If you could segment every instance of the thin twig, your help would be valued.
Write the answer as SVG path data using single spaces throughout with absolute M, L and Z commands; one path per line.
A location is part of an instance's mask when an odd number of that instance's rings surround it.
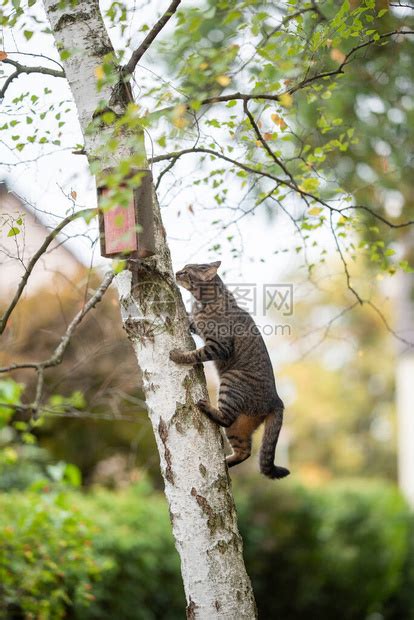
M 239 92 L 235 92 L 227 95 L 223 95 L 207 98 L 201 101 L 201 105 L 206 105 L 214 103 L 227 102 L 235 100 L 248 101 L 255 99 L 256 100 L 261 100 L 280 101 L 280 94 L 262 93 L 254 93 L 248 94 Z
M 0 320 L 0 335 L 3 333 L 9 318 L 17 304 L 25 288 L 29 278 L 37 262 L 46 251 L 51 243 L 66 225 L 78 218 L 94 212 L 90 209 L 84 209 L 68 216 L 63 220 L 59 224 L 46 238 L 36 253 L 32 257 L 27 266 L 24 274 L 20 282 L 14 297 L 10 304 L 4 313 Z
M 389 333 L 390 333 L 398 340 L 404 344 L 409 348 L 414 348 L 414 343 L 407 340 L 399 335 L 389 324 L 384 314 L 372 301 L 368 300 L 363 300 L 363 302 L 371 307 L 379 317 L 382 322 Z
M 31 362 L 19 364 L 12 364 L 6 367 L 0 367 L 0 373 L 5 373 L 21 369 L 35 369 L 38 375 L 34 401 L 28 405 L 19 405 L 19 409 L 29 410 L 36 416 L 40 406 L 44 382 L 44 373 L 45 369 L 57 366 L 61 363 L 65 352 L 69 344 L 74 332 L 87 313 L 99 303 L 116 275 L 111 271 L 106 274 L 100 286 L 82 308 L 74 317 L 68 326 L 57 347 L 49 358 L 40 362 Z
M 383 40 L 395 35 L 405 35 L 414 34 L 414 30 L 406 30 L 402 31 L 396 30 L 381 35 L 376 39 L 372 38 L 354 47 L 346 54 L 344 59 L 338 67 L 334 70 L 320 73 L 305 79 L 295 86 L 288 89 L 279 95 L 287 94 L 291 95 L 315 82 L 315 81 L 335 76 L 344 73 L 344 69 L 356 52 L 370 45 L 379 43 L 379 41 Z
M 132 54 L 131 58 L 125 66 L 123 72 L 128 75 L 132 75 L 139 61 L 146 52 L 152 43 L 176 11 L 181 1 L 182 0 L 173 0 L 167 10 L 153 27 L 136 50 Z
M 365 205 L 351 205 L 340 208 L 336 208 L 314 194 L 305 191 L 289 181 L 280 178 L 264 170 L 259 169 L 231 158 L 217 151 L 206 147 L 190 147 L 183 150 L 156 156 L 150 159 L 150 163 L 155 163 L 168 160 L 173 160 L 175 164 L 181 156 L 192 153 L 204 153 L 221 159 L 247 172 L 260 176 L 264 178 L 268 178 L 275 182 L 290 188 L 301 196 L 304 200 L 309 199 L 313 200 L 330 211 L 343 215 L 345 211 L 352 210 L 362 210 L 367 212 L 374 218 L 394 229 L 404 228 L 414 225 L 414 220 L 410 220 L 400 223 L 395 223 L 391 222 Z M 168 165 L 168 170 L 172 168 Z
M 293 178 L 291 174 L 282 161 L 277 157 L 268 144 L 261 133 L 259 128 L 252 114 L 249 110 L 247 101 L 245 100 L 243 104 L 244 111 L 248 118 L 257 138 L 262 145 L 266 151 L 275 162 L 283 171 L 289 178 L 296 187 L 296 183 Z
M 349 306 L 343 309 L 336 315 L 331 319 L 329 320 L 327 324 L 318 328 L 312 330 L 300 338 L 304 338 L 318 331 L 324 330 L 324 332 L 319 340 L 314 344 L 310 348 L 304 352 L 300 359 L 302 360 L 321 345 L 328 337 L 330 331 L 333 324 L 339 319 L 359 305 L 359 301 L 356 301 Z
M 293 13 L 287 14 L 281 21 L 278 25 L 269 32 L 264 34 L 261 39 L 255 47 L 254 53 L 237 69 L 236 73 L 240 73 L 255 57 L 260 49 L 267 43 L 269 39 L 282 29 L 291 21 L 302 15 L 307 12 L 312 11 L 318 14 L 321 19 L 326 20 L 319 9 L 315 5 L 311 7 L 304 8 Z
M 370 45 L 375 44 L 382 40 L 395 35 L 407 35 L 414 34 L 414 30 L 396 30 L 384 34 L 377 40 L 372 38 L 365 42 L 358 45 L 351 49 L 345 57 L 343 61 L 336 69 L 316 74 L 303 80 L 294 86 L 280 93 L 243 93 L 237 92 L 208 98 L 201 101 L 201 105 L 206 105 L 237 100 L 246 101 L 257 100 L 280 101 L 280 98 L 287 94 L 291 95 L 300 90 L 310 85 L 316 81 L 343 74 L 345 66 L 349 63 L 355 53 L 360 50 Z
M 356 298 L 360 305 L 364 303 L 361 297 L 351 284 L 351 279 L 347 264 L 341 248 L 334 228 L 333 221 L 333 215 L 331 211 L 330 216 L 330 226 L 333 237 L 342 263 L 343 263 L 344 271 L 346 278 L 348 288 Z

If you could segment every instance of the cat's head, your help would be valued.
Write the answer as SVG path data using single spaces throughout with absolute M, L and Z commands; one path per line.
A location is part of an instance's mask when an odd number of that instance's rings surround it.
M 176 273 L 176 280 L 179 285 L 191 291 L 193 291 L 200 288 L 211 282 L 217 274 L 217 271 L 222 261 L 217 261 L 212 263 L 198 264 L 191 264 L 187 265 L 182 269 Z

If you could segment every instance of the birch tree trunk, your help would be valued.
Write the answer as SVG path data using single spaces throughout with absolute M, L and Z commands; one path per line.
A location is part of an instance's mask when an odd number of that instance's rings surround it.
M 135 263 L 131 261 L 128 269 L 117 276 L 122 316 L 129 339 L 133 345 L 142 374 L 147 407 L 157 442 L 175 541 L 181 560 L 181 568 L 187 602 L 187 617 L 194 619 L 252 619 L 256 617 L 255 602 L 249 578 L 244 567 L 241 538 L 239 534 L 229 477 L 224 462 L 222 439 L 217 427 L 199 412 L 195 405 L 198 400 L 207 397 L 203 371 L 178 366 L 169 360 L 169 351 L 174 348 L 188 349 L 195 347 L 188 329 L 188 321 L 180 294 L 175 284 L 170 257 L 154 189 L 152 195 L 155 224 L 156 256 Z M 103 84 L 98 93 L 96 70 L 111 58 L 115 61 L 113 49 L 104 25 L 97 0 L 80 0 L 76 3 L 63 3 L 56 0 L 43 0 L 58 47 L 71 53 L 62 57 L 68 82 L 76 104 L 89 161 L 100 168 L 112 167 L 140 152 L 145 160 L 143 131 L 123 129 L 118 135 L 119 145 L 114 154 L 104 147 L 114 133 L 114 126 L 99 123 L 99 110 L 111 110 L 118 118 L 123 115 L 132 98 L 129 87 L 120 80 L 116 85 Z

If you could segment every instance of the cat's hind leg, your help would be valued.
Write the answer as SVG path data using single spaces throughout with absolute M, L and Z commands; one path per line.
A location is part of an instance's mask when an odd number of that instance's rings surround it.
M 229 468 L 244 461 L 251 455 L 252 441 L 252 436 L 257 427 L 262 423 L 264 418 L 261 416 L 248 416 L 241 413 L 230 427 L 226 428 L 226 435 L 233 450 L 232 454 L 225 459 Z

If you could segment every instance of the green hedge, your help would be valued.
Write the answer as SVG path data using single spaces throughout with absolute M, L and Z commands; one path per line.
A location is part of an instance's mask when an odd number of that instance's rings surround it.
M 154 492 L 148 484 L 142 483 L 123 492 L 117 493 L 101 490 L 94 493 L 92 501 L 90 497 L 84 497 L 79 502 L 83 512 L 98 525 L 99 531 L 95 538 L 94 548 L 99 557 L 105 558 L 110 564 L 110 568 L 102 572 L 101 579 L 95 584 L 94 593 L 96 598 L 87 611 L 81 610 L 73 616 L 77 619 L 86 620 L 147 620 L 183 618 L 185 607 L 185 599 L 180 574 L 179 558 L 173 543 L 168 512 L 164 498 L 160 493 Z
M 67 609 L 74 607 L 81 609 L 86 608 L 91 600 L 94 581 L 105 569 L 104 561 L 95 552 L 92 541 L 97 532 L 93 525 L 77 510 L 72 497 L 59 492 L 50 493 L 46 487 L 43 492 L 15 492 L 0 495 L 0 618 L 15 617 L 20 618 L 19 609 L 24 612 L 23 618 L 43 620 L 65 618 Z
M 26 619 L 52 620 L 63 618 L 78 620 L 177 620 L 183 618 L 185 605 L 177 555 L 172 540 L 167 508 L 163 496 L 143 482 L 121 491 L 94 490 L 88 493 L 40 487 L 31 490 L 0 495 L 0 612 L 2 618 L 10 618 L 20 609 Z M 240 525 L 244 539 L 246 562 L 253 582 L 261 618 L 292 620 L 314 618 L 362 620 L 375 617 L 397 620 L 414 618 L 413 534 L 412 519 L 398 492 L 391 485 L 367 483 L 334 484 L 318 489 L 311 489 L 293 483 L 275 484 L 259 478 L 244 481 L 236 490 Z
M 395 489 L 385 484 L 351 482 L 331 485 L 317 490 L 298 486 L 281 486 L 276 490 L 267 484 L 256 488 L 252 486 L 239 502 L 240 525 L 245 544 L 245 556 L 253 582 L 261 617 L 268 618 L 300 619 L 305 617 L 344 620 L 362 620 L 374 613 L 386 614 L 388 601 L 393 597 L 398 597 L 404 582 L 408 540 L 412 523 L 405 504 Z M 410 603 L 414 608 L 414 589 Z M 408 600 L 405 619 L 409 617 Z
M 179 562 L 172 540 L 168 515 L 162 494 L 152 491 L 148 484 L 142 483 L 123 492 L 97 490 L 88 495 L 73 491 L 56 491 L 50 486 L 39 485 L 36 491 L 16 492 L 0 495 L 0 618 L 7 618 L 18 608 L 23 609 L 26 619 L 57 620 L 63 618 L 82 620 L 154 620 L 158 618 L 182 618 L 185 603 L 179 568 Z

